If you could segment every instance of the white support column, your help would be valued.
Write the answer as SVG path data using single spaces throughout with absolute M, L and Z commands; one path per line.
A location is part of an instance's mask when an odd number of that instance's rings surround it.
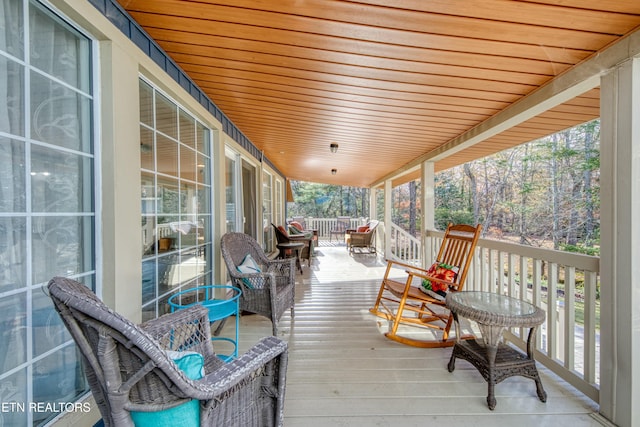
M 432 261 L 431 256 L 431 240 L 427 238 L 426 231 L 435 228 L 435 173 L 434 162 L 426 161 L 421 164 L 422 199 L 421 201 L 422 209 L 422 216 L 421 227 L 422 267 L 427 268 Z
M 368 200 L 369 206 L 369 220 L 373 219 L 380 220 L 377 217 L 376 190 L 374 187 L 370 187 L 369 190 L 369 202 Z
M 385 235 L 385 241 L 384 245 L 385 255 L 386 259 L 391 257 L 391 246 L 392 212 L 392 181 L 389 179 L 384 182 L 384 213 Z
M 640 400 L 640 224 L 637 220 L 640 216 L 640 59 L 633 59 L 623 63 L 602 77 L 601 88 L 601 363 L 600 413 L 620 427 L 640 426 L 640 411 L 634 410 Z
M 372 219 L 378 220 L 377 215 L 376 194 L 376 190 L 374 187 L 370 187 L 369 190 L 368 211 L 369 213 L 369 221 L 374 220 Z M 379 253 L 384 253 L 384 245 L 385 243 L 384 238 L 384 234 L 382 231 L 382 227 L 379 227 L 376 231 L 373 244 L 375 245 L 376 249 Z

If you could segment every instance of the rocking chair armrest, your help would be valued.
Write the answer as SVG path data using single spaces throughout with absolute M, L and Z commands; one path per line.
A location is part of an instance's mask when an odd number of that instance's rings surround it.
M 208 313 L 208 309 L 200 305 L 195 305 L 185 309 L 165 314 L 155 319 L 152 319 L 139 325 L 140 328 L 155 338 L 163 336 L 176 328 L 189 323 L 202 322 L 209 326 Z
M 238 358 L 221 366 L 215 371 L 207 375 L 201 380 L 197 381 L 198 384 L 208 389 L 213 391 L 215 395 L 219 395 L 232 389 L 245 379 L 276 358 L 280 357 L 280 375 L 284 375 L 288 360 L 288 346 L 286 342 L 274 336 L 269 336 L 262 339 Z M 284 381 L 282 385 L 284 388 Z
M 427 270 L 413 265 L 395 260 L 389 259 L 385 259 L 385 261 L 389 264 L 395 265 L 399 267 L 403 267 L 404 268 L 409 269 L 412 271 L 416 271 L 423 272 L 426 274 Z

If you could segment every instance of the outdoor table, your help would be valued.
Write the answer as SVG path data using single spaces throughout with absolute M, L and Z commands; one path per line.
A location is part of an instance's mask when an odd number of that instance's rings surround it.
M 496 384 L 511 376 L 522 376 L 535 380 L 537 395 L 542 402 L 546 402 L 547 395 L 542 385 L 534 359 L 534 339 L 537 327 L 545 321 L 545 311 L 527 302 L 503 295 L 489 292 L 469 291 L 449 292 L 446 298 L 446 304 L 453 315 L 456 329 L 456 342 L 448 366 L 449 373 L 454 371 L 456 358 L 465 359 L 475 366 L 488 383 L 487 404 L 492 411 L 496 405 L 494 390 Z M 504 330 L 513 327 L 530 328 L 527 343 L 527 355 L 510 346 L 504 343 L 502 337 Z M 475 339 L 461 339 L 459 320 L 460 316 L 477 322 L 482 336 L 482 341 Z
M 209 312 L 208 316 L 210 324 L 219 321 L 225 322 L 228 317 L 235 316 L 235 337 L 233 338 L 215 336 L 210 339 L 213 341 L 224 341 L 233 344 L 233 351 L 228 354 L 220 354 L 217 350 L 216 353 L 219 358 L 226 362 L 238 357 L 239 321 L 239 299 L 242 291 L 236 287 L 224 285 L 209 285 L 195 287 L 176 293 L 169 298 L 168 303 L 172 312 L 199 304 L 207 308 Z M 227 299 L 222 299 L 214 298 L 215 290 L 227 290 Z
M 300 259 L 302 249 L 304 248 L 305 244 L 300 242 L 290 242 L 286 243 L 278 243 L 277 247 L 279 250 L 278 258 L 287 258 L 287 251 L 290 250 L 294 255 L 296 259 L 296 266 L 302 274 L 302 267 Z

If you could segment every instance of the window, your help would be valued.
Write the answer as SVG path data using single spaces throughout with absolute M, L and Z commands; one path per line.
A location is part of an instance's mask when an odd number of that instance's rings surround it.
M 143 80 L 140 80 L 140 118 L 141 192 L 142 214 L 141 223 L 143 260 L 142 265 L 142 314 L 143 322 L 168 312 L 167 300 L 175 293 L 189 287 L 212 283 L 211 266 L 212 245 L 211 240 L 211 131 L 173 101 Z
M 226 181 L 226 232 L 243 232 L 257 239 L 256 228 L 256 167 L 231 148 L 226 148 L 226 155 L 225 171 Z
M 282 192 L 283 187 L 283 183 L 280 179 L 276 179 L 275 184 L 276 184 L 275 191 L 275 221 L 279 223 L 283 222 L 284 214 L 283 202 L 284 198 Z
M 249 235 L 258 240 L 256 223 L 257 221 L 257 203 L 256 184 L 257 174 L 256 167 L 245 159 L 242 159 L 242 192 L 244 223 L 244 233 Z
M 238 164 L 238 155 L 232 152 L 227 152 L 225 162 L 225 196 L 226 218 L 226 232 L 230 232 L 243 231 L 239 229 L 239 224 L 242 224 L 242 216 L 238 214 L 242 212 L 241 206 L 239 204 L 240 197 L 239 196 Z
M 92 41 L 35 1 L 19 0 L 3 0 L 0 16 L 0 336 L 0 402 L 22 404 L 25 409 L 0 412 L 0 425 L 41 425 L 56 415 L 55 405 L 50 405 L 53 411 L 28 411 L 29 403 L 71 403 L 89 390 L 81 368 L 80 355 L 42 287 L 55 275 L 70 276 L 96 291 L 95 177 L 93 123 Z
M 265 171 L 264 170 L 262 175 L 263 183 L 263 235 L 264 241 L 263 245 L 265 252 L 269 253 L 274 250 L 274 233 L 271 224 L 273 222 L 272 199 L 272 175 Z

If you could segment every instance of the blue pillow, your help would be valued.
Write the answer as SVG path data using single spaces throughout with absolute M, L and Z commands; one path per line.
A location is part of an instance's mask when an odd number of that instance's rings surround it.
M 155 427 L 198 427 L 200 424 L 200 408 L 199 401 L 195 399 L 172 408 L 160 411 L 150 412 L 146 412 L 132 411 L 130 414 L 135 426 L 144 427 L 150 426 Z M 200 353 L 187 351 L 185 352 L 167 351 L 167 354 L 185 374 L 189 379 L 198 380 L 204 376 L 204 358 Z
M 237 271 L 244 274 L 258 273 L 262 272 L 260 267 L 251 255 L 252 254 L 247 254 L 244 258 L 241 264 L 237 266 Z M 243 282 L 251 289 L 255 288 L 254 287 L 251 282 L 248 278 L 242 278 Z M 262 278 L 259 279 L 262 280 Z

